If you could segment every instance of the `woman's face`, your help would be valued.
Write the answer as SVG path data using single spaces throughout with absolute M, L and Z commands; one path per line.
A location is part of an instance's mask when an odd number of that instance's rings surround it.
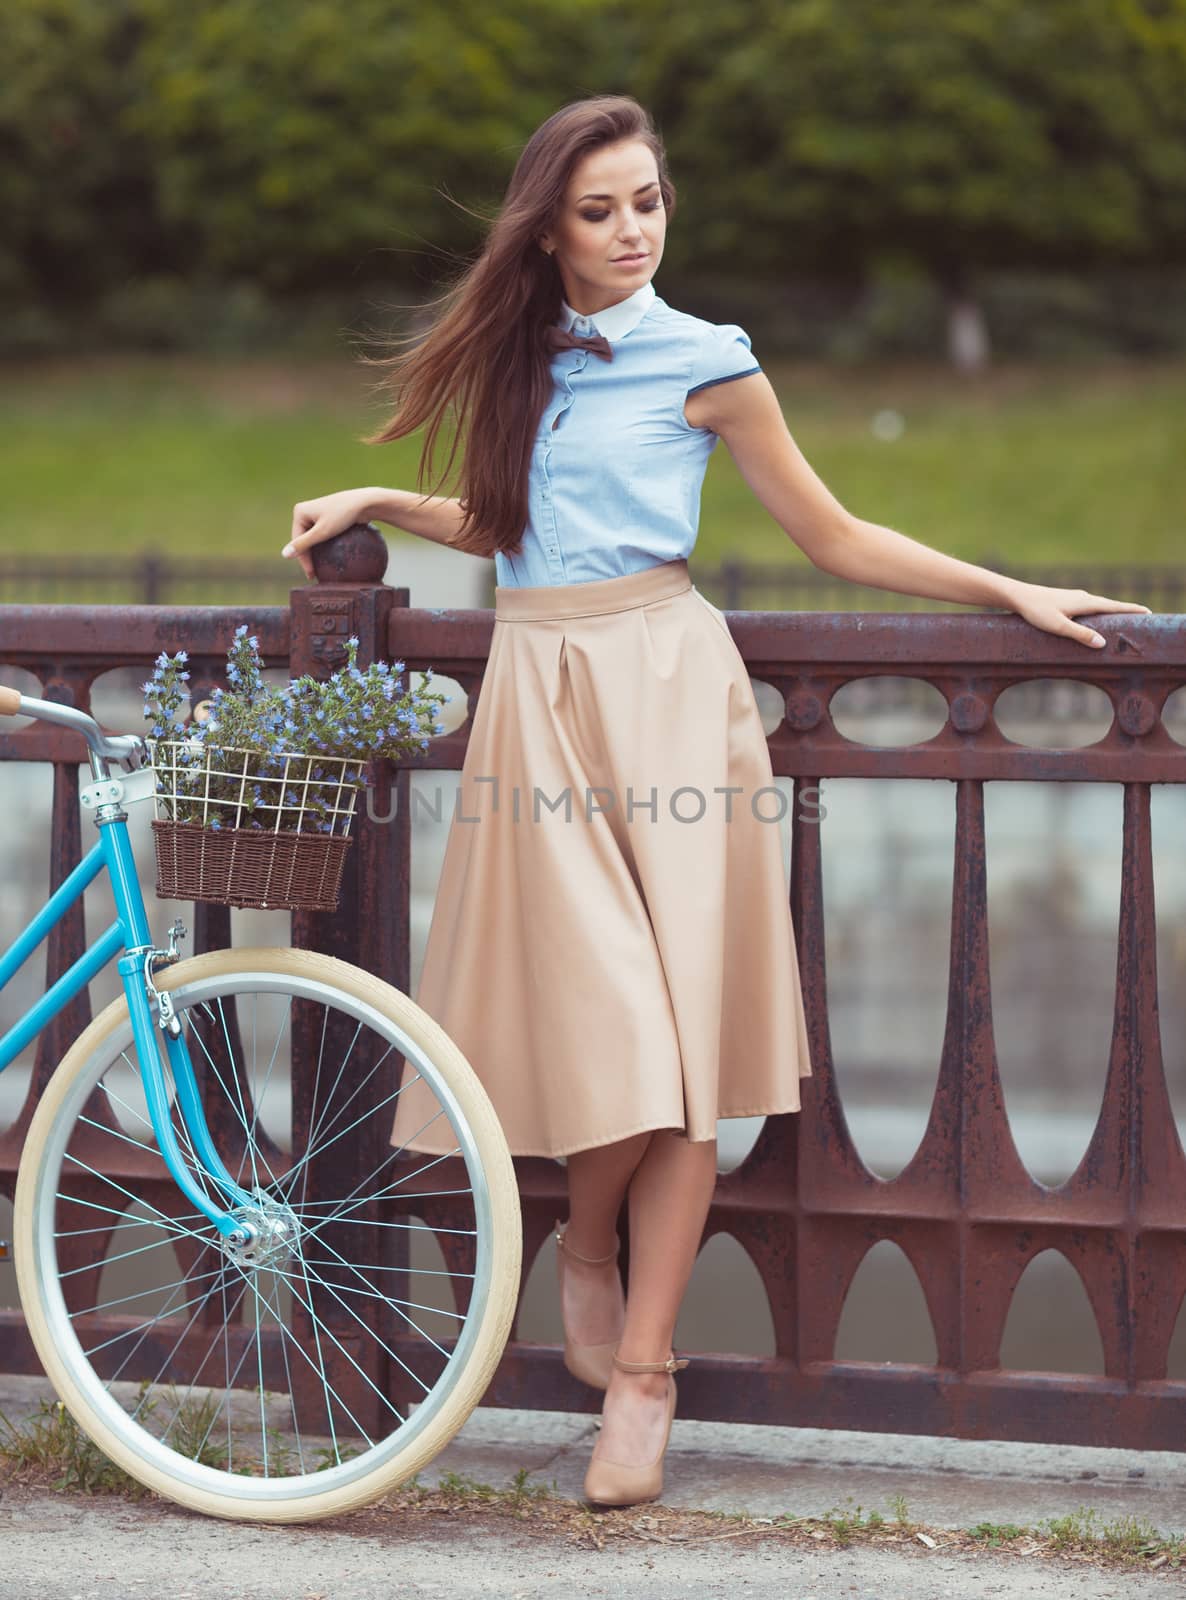
M 594 150 L 580 161 L 574 169 L 557 223 L 540 241 L 551 252 L 562 278 L 564 299 L 576 310 L 589 316 L 629 296 L 652 278 L 660 262 L 665 241 L 666 215 L 659 186 L 656 158 L 644 140 L 626 140 Z

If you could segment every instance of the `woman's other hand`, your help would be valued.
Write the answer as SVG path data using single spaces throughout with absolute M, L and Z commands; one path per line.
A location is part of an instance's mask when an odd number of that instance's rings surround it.
M 312 580 L 314 573 L 311 551 L 313 546 L 344 531 L 357 523 L 365 523 L 372 516 L 376 493 L 367 487 L 340 491 L 317 498 L 299 502 L 294 507 L 290 541 L 283 547 L 282 556 L 299 560 L 306 577 Z
M 1080 589 L 1066 589 L 1018 582 L 1008 601 L 1012 610 L 1036 627 L 1099 648 L 1106 644 L 1105 638 L 1087 624 L 1081 624 L 1072 620 L 1075 614 L 1116 612 L 1152 615 L 1151 609 L 1143 604 L 1112 599 Z

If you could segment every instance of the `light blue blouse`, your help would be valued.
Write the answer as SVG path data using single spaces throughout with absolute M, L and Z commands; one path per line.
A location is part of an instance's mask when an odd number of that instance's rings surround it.
M 580 347 L 553 353 L 554 391 L 540 419 L 529 470 L 529 518 L 519 554 L 495 553 L 495 582 L 502 587 L 538 586 L 593 581 L 622 575 L 690 555 L 697 539 L 701 489 L 708 458 L 719 439 L 711 429 L 690 427 L 683 416 L 686 397 L 695 390 L 759 371 L 748 334 L 736 324 L 716 324 L 669 307 L 650 283 L 592 317 L 581 317 L 565 301 L 559 324 L 580 334 L 603 333 L 613 345 L 612 362 Z

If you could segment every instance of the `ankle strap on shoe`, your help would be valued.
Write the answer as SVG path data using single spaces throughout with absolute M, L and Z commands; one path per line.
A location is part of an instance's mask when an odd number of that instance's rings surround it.
M 565 1237 L 567 1229 L 567 1224 L 562 1226 L 558 1218 L 555 1223 L 555 1239 L 558 1246 L 575 1259 L 587 1264 L 603 1264 L 613 1260 L 617 1257 L 620 1247 L 620 1240 L 615 1246 L 614 1250 L 604 1256 L 593 1258 L 582 1255 L 575 1251 L 568 1243 Z
M 673 1373 L 688 1366 L 690 1358 L 676 1358 L 673 1353 L 666 1361 L 637 1363 L 623 1360 L 614 1352 L 613 1361 L 616 1366 L 623 1370 L 633 1372 L 668 1372 Z

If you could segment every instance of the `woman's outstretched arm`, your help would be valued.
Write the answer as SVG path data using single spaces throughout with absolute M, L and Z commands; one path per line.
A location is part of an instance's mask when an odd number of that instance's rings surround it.
M 806 460 L 791 435 L 774 390 L 764 372 L 707 388 L 695 396 L 694 426 L 708 427 L 724 439 L 750 489 L 818 569 L 856 583 L 926 598 L 1009 608 L 1036 626 L 1093 646 L 1106 642 L 1092 627 L 1071 620 L 1077 613 L 1151 612 L 1145 605 L 1092 594 L 1081 589 L 1064 589 L 1028 583 L 947 555 L 887 527 L 853 516 L 833 495 Z

